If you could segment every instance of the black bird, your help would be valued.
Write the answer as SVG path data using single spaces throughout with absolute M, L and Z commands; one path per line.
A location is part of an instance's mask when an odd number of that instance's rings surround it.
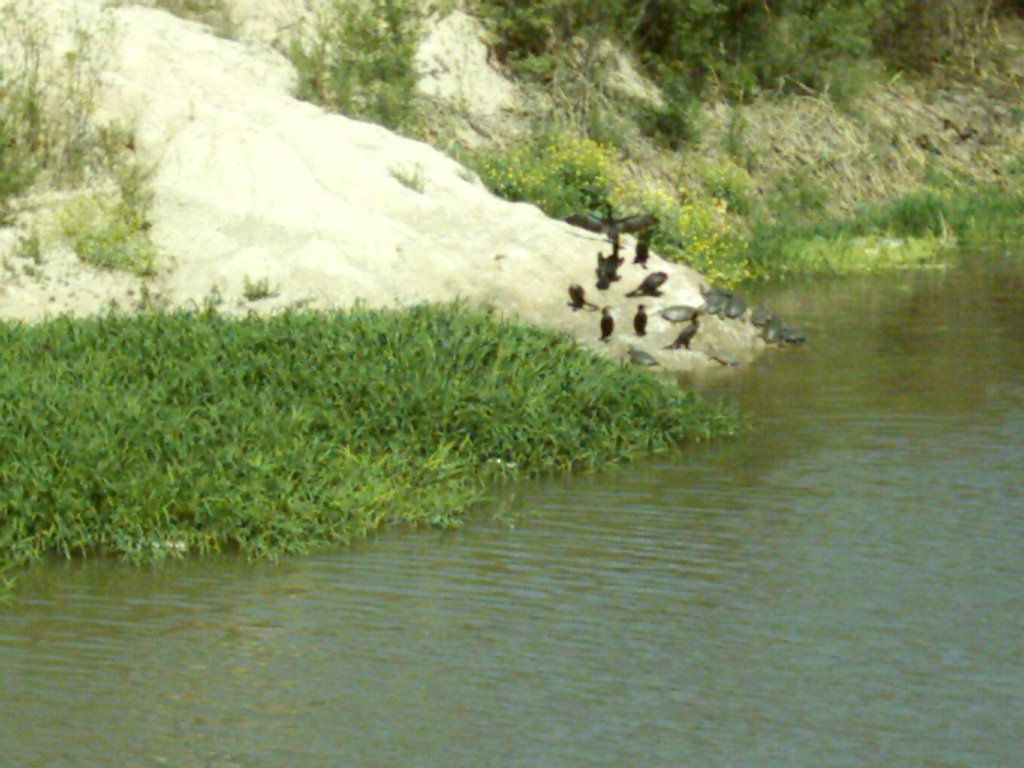
M 635 251 L 635 257 L 633 261 L 634 264 L 638 264 L 645 269 L 647 269 L 647 263 L 649 256 L 649 237 L 645 236 L 646 233 L 637 240 Z
M 576 213 L 564 219 L 567 223 L 578 226 L 593 232 L 604 234 L 614 243 L 619 240 L 620 234 L 625 234 L 645 231 L 657 224 L 657 218 L 649 213 L 622 218 L 614 218 L 609 207 L 608 216 L 600 217 L 588 212 Z
M 625 294 L 627 297 L 644 296 L 660 296 L 662 292 L 658 289 L 669 279 L 667 273 L 659 271 L 649 274 L 636 289 Z
M 599 341 L 607 342 L 610 338 L 614 329 L 614 320 L 610 313 L 610 307 L 604 307 L 602 310 L 602 316 L 600 322 L 601 336 Z
M 646 335 L 647 317 L 644 304 L 639 304 L 633 322 L 634 328 L 637 336 L 642 336 Z
M 605 257 L 600 251 L 598 254 L 598 264 L 596 269 L 597 281 L 597 287 L 602 290 L 607 289 L 611 282 L 618 281 L 620 277 L 617 272 L 622 260 L 610 255 Z
M 568 287 L 568 292 L 571 300 L 569 305 L 574 311 L 585 308 L 596 310 L 597 306 L 585 299 L 585 295 L 583 287 L 577 284 L 573 284 Z
M 675 340 L 664 349 L 678 349 L 682 346 L 690 350 L 690 343 L 695 336 L 699 329 L 699 321 L 695 316 L 690 324 L 683 328 Z

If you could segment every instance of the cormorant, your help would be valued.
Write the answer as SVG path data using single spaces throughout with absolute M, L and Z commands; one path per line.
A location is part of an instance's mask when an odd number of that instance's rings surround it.
M 632 291 L 625 294 L 628 297 L 641 296 L 660 296 L 662 291 L 658 290 L 668 279 L 668 274 L 660 271 L 652 273 L 646 277 L 638 287 Z
M 644 232 L 637 241 L 635 249 L 635 257 L 632 263 L 639 264 L 642 268 L 647 269 L 647 263 L 649 256 L 649 237 Z
M 614 329 L 614 320 L 610 313 L 610 307 L 605 306 L 602 310 L 602 316 L 600 322 L 601 336 L 599 341 L 607 342 L 610 338 Z
M 597 281 L 597 287 L 602 290 L 607 289 L 611 282 L 618 281 L 620 277 L 617 272 L 622 260 L 610 255 L 605 257 L 600 251 L 598 254 L 598 264 L 596 269 Z
M 646 335 L 647 317 L 644 304 L 639 304 L 633 322 L 634 328 L 637 336 L 642 336 Z
M 690 343 L 698 331 L 699 327 L 699 321 L 697 317 L 694 317 L 690 324 L 683 328 L 675 340 L 664 349 L 678 349 L 683 346 L 690 350 Z
M 617 242 L 621 234 L 625 234 L 645 231 L 657 224 L 657 218 L 650 214 L 644 214 L 623 218 L 616 218 L 611 215 L 610 206 L 608 216 L 600 217 L 588 212 L 576 213 L 564 219 L 567 223 L 584 228 L 590 231 L 606 235 L 612 243 Z
M 569 305 L 574 311 L 585 308 L 596 310 L 597 306 L 585 299 L 585 295 L 583 287 L 577 284 L 573 284 L 568 287 L 568 292 L 571 300 Z

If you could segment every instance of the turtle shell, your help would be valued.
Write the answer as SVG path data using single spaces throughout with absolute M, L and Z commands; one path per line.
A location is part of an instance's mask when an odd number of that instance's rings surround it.
M 782 337 L 782 324 L 776 317 L 764 326 L 761 336 L 766 343 L 773 344 L 781 343 Z
M 767 325 L 775 319 L 777 315 L 772 311 L 761 307 L 753 309 L 751 316 L 751 323 L 757 327 L 763 327 Z
M 712 348 L 706 353 L 709 358 L 725 366 L 735 367 L 739 365 L 740 363 L 739 359 L 735 356 L 728 352 L 717 348 Z
M 636 365 L 645 366 L 654 366 L 660 364 L 658 360 L 645 351 L 631 345 L 628 349 L 628 356 L 631 363 Z
M 706 314 L 720 315 L 723 313 L 731 295 L 727 292 L 721 291 L 717 289 L 713 289 L 705 293 L 705 304 L 703 310 Z
M 699 308 L 687 305 L 675 305 L 661 310 L 659 314 L 662 318 L 671 323 L 685 322 L 690 320 L 697 315 Z
M 726 302 L 724 309 L 725 316 L 729 318 L 738 318 L 746 311 L 747 307 L 744 298 L 739 294 L 733 294 Z

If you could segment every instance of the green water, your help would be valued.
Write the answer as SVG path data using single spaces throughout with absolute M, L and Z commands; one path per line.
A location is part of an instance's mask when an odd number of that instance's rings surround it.
M 1017 766 L 1024 748 L 1024 276 L 1019 258 L 973 255 L 956 269 L 766 289 L 765 301 L 803 323 L 811 340 L 803 349 L 769 353 L 748 370 L 712 375 L 697 385 L 738 399 L 754 420 L 755 431 L 739 440 L 601 475 L 525 485 L 505 490 L 476 523 L 453 535 L 395 533 L 348 550 L 268 566 L 218 558 L 139 570 L 102 561 L 40 567 L 28 574 L 13 606 L 0 615 L 0 741 L 6 766 L 808 766 Z

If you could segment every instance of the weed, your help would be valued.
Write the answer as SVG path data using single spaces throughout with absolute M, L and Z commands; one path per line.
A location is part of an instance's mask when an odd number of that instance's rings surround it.
M 389 168 L 389 174 L 406 187 L 418 193 L 423 193 L 425 188 L 425 179 L 422 166 L 418 163 L 411 166 L 402 165 Z
M 38 231 L 34 228 L 26 234 L 19 236 L 14 249 L 13 255 L 18 258 L 27 260 L 36 266 L 41 266 L 44 262 L 41 241 Z
M 145 278 L 156 273 L 156 250 L 149 237 L 151 208 L 153 203 L 153 194 L 150 184 L 153 168 L 136 161 L 121 159 L 112 163 L 108 171 L 114 189 L 107 191 L 98 188 L 76 195 L 57 216 L 60 230 L 80 260 L 89 265 L 105 269 L 127 271 Z
M 253 280 L 247 275 L 244 276 L 243 293 L 246 300 L 251 302 L 271 297 L 276 296 L 278 292 L 276 288 L 271 288 L 269 278 L 265 277 L 259 279 Z

